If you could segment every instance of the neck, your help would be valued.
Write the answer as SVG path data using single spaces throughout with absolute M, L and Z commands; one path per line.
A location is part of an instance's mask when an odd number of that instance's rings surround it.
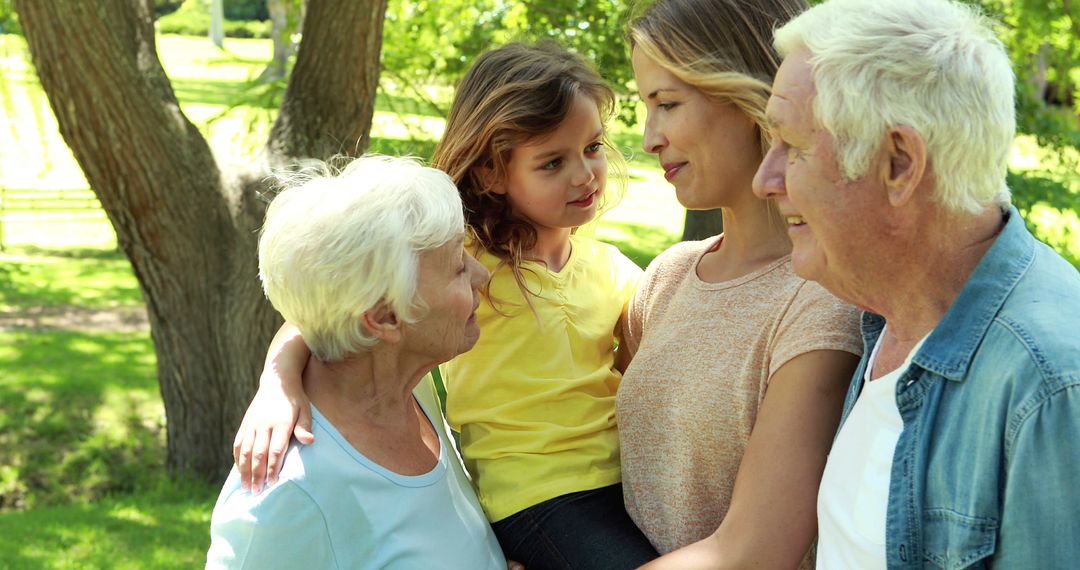
M 723 241 L 718 249 L 706 255 L 699 266 L 699 276 L 706 281 L 718 282 L 733 279 L 752 272 L 781 258 L 791 252 L 791 244 L 784 225 L 770 210 L 768 203 L 756 198 L 748 190 L 746 194 L 749 199 L 722 209 L 724 229 Z
M 932 213 L 908 225 L 904 234 L 907 239 L 889 240 L 900 245 L 881 257 L 885 261 L 866 274 L 873 275 L 873 281 L 868 281 L 859 289 L 876 292 L 861 305 L 886 317 L 891 335 L 901 342 L 914 343 L 931 331 L 945 315 L 1000 232 L 1002 223 L 1000 210 L 995 206 L 975 215 L 940 213 L 938 208 L 930 208 Z
M 409 417 L 413 409 L 412 390 L 435 364 L 429 363 L 407 362 L 392 345 L 377 345 L 372 351 L 350 354 L 341 362 L 324 363 L 311 356 L 304 372 L 305 389 L 312 403 L 327 416 L 344 415 L 367 418 L 373 422 L 396 422 Z
M 571 252 L 570 236 L 571 228 L 538 228 L 534 227 L 538 237 L 534 246 L 523 253 L 527 259 L 544 263 L 550 271 L 559 272 L 569 260 Z

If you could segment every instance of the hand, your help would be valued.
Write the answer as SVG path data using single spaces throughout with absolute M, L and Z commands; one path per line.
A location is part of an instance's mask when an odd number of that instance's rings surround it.
M 309 402 L 302 389 L 291 392 L 287 389 L 289 383 L 266 380 L 265 376 L 274 372 L 266 371 L 260 383 L 260 387 L 247 410 L 233 445 L 233 453 L 241 478 L 242 488 L 260 493 L 265 483 L 272 485 L 278 478 L 284 453 L 287 449 L 292 435 L 302 444 L 311 444 L 315 439 L 311 431 L 312 419 Z
M 511 560 L 507 560 L 507 570 L 525 570 L 524 565 L 516 561 Z

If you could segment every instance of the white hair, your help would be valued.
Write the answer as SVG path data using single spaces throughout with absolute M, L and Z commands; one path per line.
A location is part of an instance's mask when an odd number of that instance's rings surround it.
M 465 230 L 462 205 L 455 185 L 444 172 L 423 166 L 414 159 L 370 155 L 355 160 L 305 161 L 293 170 L 274 174 L 282 190 L 269 205 L 259 243 L 260 276 L 266 296 L 285 319 L 297 326 L 314 355 L 324 362 L 340 361 L 349 353 L 370 349 L 376 342 L 358 317 L 383 301 L 401 322 L 414 323 L 424 308 L 414 301 L 420 253 L 447 243 Z
M 841 172 L 848 181 L 864 176 L 889 127 L 900 125 L 911 126 L 923 136 L 936 184 L 936 200 L 951 211 L 976 213 L 992 203 L 1007 207 L 1010 199 L 1005 180 L 1009 150 L 1015 134 L 1014 77 L 1005 49 L 990 29 L 990 22 L 974 8 L 948 0 L 830 0 L 801 14 L 775 32 L 775 48 L 784 57 L 804 46 L 808 49 L 816 90 L 813 107 L 817 122 L 835 137 Z

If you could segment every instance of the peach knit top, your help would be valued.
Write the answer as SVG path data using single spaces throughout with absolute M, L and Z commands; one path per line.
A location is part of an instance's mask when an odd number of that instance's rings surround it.
M 618 391 L 616 405 L 622 453 L 623 484 L 627 511 L 659 552 L 665 553 L 705 538 L 717 529 L 728 509 L 736 475 L 771 375 L 790 359 L 810 351 L 826 349 L 862 354 L 857 310 L 835 298 L 823 288 L 794 274 L 789 255 L 743 277 L 720 283 L 703 282 L 696 274 L 697 263 L 718 238 L 677 244 L 656 258 L 646 271 L 641 285 L 631 302 L 625 347 L 635 354 Z

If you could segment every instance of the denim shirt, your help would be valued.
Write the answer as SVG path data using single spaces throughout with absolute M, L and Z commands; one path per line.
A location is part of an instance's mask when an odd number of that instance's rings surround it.
M 1029 234 L 1016 208 L 1010 208 L 1003 230 L 897 383 L 896 401 L 904 426 L 894 454 L 887 507 L 886 554 L 889 569 L 936 568 L 1073 568 L 1080 564 L 1080 484 L 1074 481 L 1080 470 L 1080 276 L 1075 268 Z M 862 388 L 867 359 L 886 321 L 879 314 L 863 313 L 864 356 L 846 398 L 842 420 L 846 420 Z

